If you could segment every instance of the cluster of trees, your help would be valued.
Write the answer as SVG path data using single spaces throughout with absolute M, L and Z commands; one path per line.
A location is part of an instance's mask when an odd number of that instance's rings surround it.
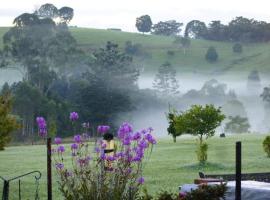
M 174 20 L 162 21 L 158 22 L 157 24 L 153 24 L 150 16 L 149 15 L 145 15 L 138 17 L 136 20 L 136 26 L 138 31 L 144 33 L 142 34 L 150 32 L 157 35 L 173 36 L 178 34 L 181 32 L 181 28 L 183 25 L 183 23 L 180 23 Z
M 184 32 L 184 37 L 190 37 L 199 39 L 203 39 L 219 41 L 249 42 L 264 42 L 270 40 L 270 23 L 263 21 L 258 21 L 253 19 L 249 19 L 241 16 L 232 20 L 226 25 L 217 20 L 211 22 L 207 25 L 202 21 L 197 20 L 193 20 L 187 23 Z M 154 34 L 170 36 L 179 34 L 184 23 L 177 22 L 174 20 L 165 21 L 161 21 L 153 25 L 150 15 L 144 15 L 137 18 L 136 22 L 136 26 L 139 32 L 145 33 L 150 32 Z
M 136 106 L 141 106 L 141 99 L 148 95 L 146 92 L 138 89 L 137 84 L 139 73 L 138 67 L 134 63 L 131 55 L 121 51 L 117 44 L 109 42 L 102 48 L 96 49 L 92 52 L 84 51 L 79 48 L 76 41 L 69 32 L 68 25 L 73 16 L 73 9 L 66 7 L 58 9 L 51 4 L 45 4 L 33 13 L 25 13 L 15 18 L 14 25 L 4 36 L 4 48 L 1 52 L 1 68 L 14 68 L 20 71 L 23 77 L 22 81 L 16 82 L 11 85 L 5 84 L 2 89 L 2 93 L 9 92 L 13 99 L 13 106 L 12 113 L 17 116 L 21 126 L 21 130 L 14 136 L 19 140 L 34 140 L 37 134 L 35 120 L 36 116 L 43 116 L 47 119 L 49 126 L 49 134 L 56 135 L 67 136 L 71 134 L 69 124 L 69 112 L 74 111 L 80 113 L 80 122 L 90 122 L 93 128 L 99 124 L 110 124 L 113 128 L 115 120 L 119 114 L 136 108 Z

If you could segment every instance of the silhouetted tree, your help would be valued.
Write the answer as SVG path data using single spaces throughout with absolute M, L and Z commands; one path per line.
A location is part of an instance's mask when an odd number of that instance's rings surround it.
M 241 44 L 239 43 L 235 43 L 232 48 L 234 53 L 242 53 L 243 49 Z
M 182 23 L 177 22 L 174 20 L 171 20 L 167 21 L 161 22 L 163 21 L 161 21 L 156 24 L 153 25 L 152 29 L 152 33 L 158 35 L 162 35 L 169 36 L 176 35 L 181 32 L 181 26 L 184 24 Z
M 198 39 L 201 38 L 205 38 L 205 37 L 207 34 L 207 28 L 204 22 L 202 22 L 198 20 L 193 20 L 189 22 L 186 26 L 184 36 L 186 37 L 190 37 Z
M 209 47 L 206 53 L 205 58 L 207 61 L 212 62 L 216 62 L 218 59 L 218 54 L 215 48 L 216 47 Z
M 176 78 L 176 71 L 169 62 L 165 62 L 167 63 L 162 64 L 159 68 L 153 83 L 153 87 L 163 94 L 166 98 L 166 96 L 169 95 L 177 94 L 178 92 L 179 85 L 178 82 Z
M 137 18 L 136 21 L 136 26 L 138 31 L 143 33 L 143 34 L 151 31 L 152 26 L 152 22 L 150 16 L 148 15 L 144 15 L 142 16 Z

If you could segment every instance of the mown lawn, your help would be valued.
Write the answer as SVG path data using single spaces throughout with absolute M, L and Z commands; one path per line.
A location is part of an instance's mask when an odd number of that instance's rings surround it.
M 243 147 L 243 172 L 270 172 L 270 160 L 264 153 L 262 147 L 262 141 L 265 135 L 249 135 L 245 134 L 231 136 L 224 139 L 216 137 L 209 139 L 209 163 L 205 166 L 198 165 L 194 151 L 196 146 L 195 138 L 191 137 L 186 137 L 178 138 L 177 143 L 173 143 L 169 138 L 165 139 L 159 139 L 158 143 L 153 150 L 152 156 L 145 168 L 144 174 L 146 178 L 146 186 L 150 193 L 164 189 L 176 192 L 180 184 L 187 183 L 192 183 L 194 178 L 198 177 L 198 172 L 203 171 L 207 173 L 230 173 L 234 172 L 235 142 L 241 140 Z M 46 199 L 46 150 L 44 145 L 36 145 L 34 146 L 19 146 L 9 147 L 4 151 L 0 152 L 0 176 L 11 177 L 34 170 L 39 170 L 43 173 L 40 185 L 40 193 L 41 199 Z M 22 180 L 22 189 L 23 193 L 22 199 L 33 199 L 35 189 L 33 178 L 26 178 Z M 57 188 L 57 177 L 54 175 L 53 199 L 61 199 L 61 195 Z M 18 183 L 15 182 L 11 184 L 10 200 L 18 198 L 16 191 Z M 2 189 L 2 182 L 0 186 Z

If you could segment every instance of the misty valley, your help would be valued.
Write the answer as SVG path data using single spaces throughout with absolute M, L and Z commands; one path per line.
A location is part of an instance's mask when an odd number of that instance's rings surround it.
M 260 19 L 227 15 L 227 22 L 220 21 L 216 15 L 212 20 L 194 18 L 188 21 L 180 18 L 174 19 L 165 18 L 152 12 L 143 15 L 130 12 L 136 32 L 127 32 L 113 23 L 114 17 L 104 11 L 101 19 L 112 18 L 111 27 L 95 28 L 80 26 L 86 20 L 75 15 L 90 13 L 81 10 L 77 12 L 78 4 L 66 3 L 73 6 L 44 3 L 14 16 L 8 27 L 0 23 L 0 193 L 3 200 L 13 199 L 120 200 L 267 200 L 270 195 L 270 37 L 270 23 Z M 9 8 L 4 8 L 5 14 L 12 13 Z M 120 13 L 129 9 L 117 7 Z M 153 10 L 157 9 L 153 3 Z

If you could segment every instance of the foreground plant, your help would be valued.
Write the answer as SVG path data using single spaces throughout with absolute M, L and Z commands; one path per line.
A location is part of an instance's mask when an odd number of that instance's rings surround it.
M 178 200 L 221 200 L 221 199 L 225 200 L 225 194 L 227 190 L 227 188 L 226 184 L 221 184 L 219 185 L 200 185 L 198 189 L 192 191 L 187 193 L 180 193 L 179 198 Z
M 267 155 L 267 157 L 269 157 L 270 159 L 270 136 L 266 136 L 266 137 L 263 142 L 263 148 Z
M 53 149 L 56 170 L 60 179 L 59 182 L 60 189 L 65 199 L 70 200 L 132 200 L 138 197 L 140 186 L 144 184 L 145 180 L 142 174 L 144 160 L 150 156 L 152 148 L 156 141 L 152 134 L 152 127 L 138 132 L 134 132 L 132 126 L 127 123 L 123 123 L 118 130 L 117 149 L 112 153 L 106 153 L 106 142 L 100 138 L 95 144 L 93 150 L 90 144 L 88 134 L 78 134 L 73 137 L 73 142 L 70 146 L 71 152 L 70 158 L 72 163 L 71 167 L 66 167 L 68 161 L 66 159 L 65 153 L 66 149 L 62 142 L 61 138 L 55 138 L 56 148 Z M 103 125 L 97 128 L 97 131 L 102 135 L 109 131 L 110 127 Z M 70 119 L 73 121 L 77 119 Z

